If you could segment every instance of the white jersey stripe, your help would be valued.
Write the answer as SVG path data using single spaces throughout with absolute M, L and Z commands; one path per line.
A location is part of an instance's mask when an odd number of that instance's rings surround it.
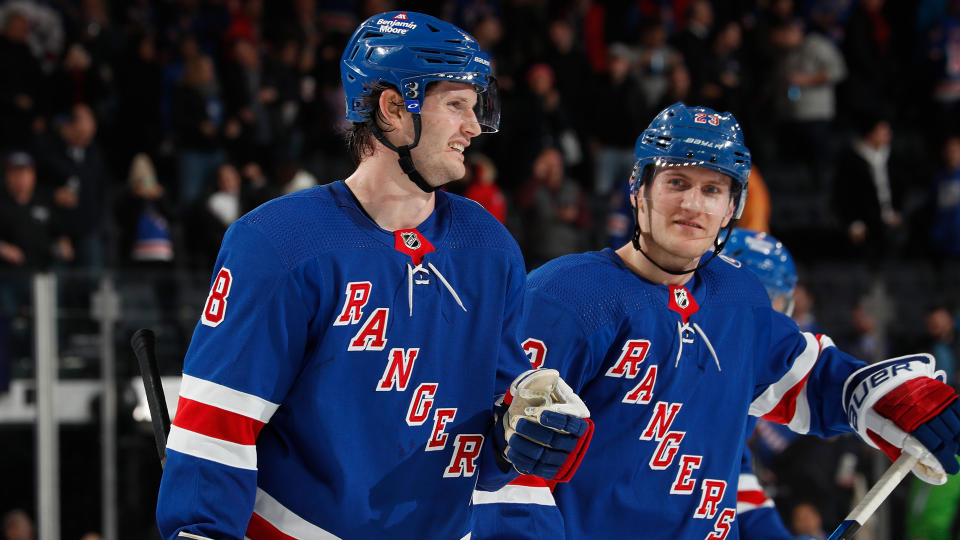
M 167 440 L 167 448 L 189 455 L 242 469 L 257 470 L 257 454 L 255 445 L 243 445 L 207 436 L 172 425 Z
M 766 499 L 762 504 L 758 505 L 750 503 L 738 501 L 736 509 L 737 514 L 742 514 L 746 512 L 760 508 L 770 508 L 775 507 L 774 502 L 770 499 Z
M 808 434 L 810 427 L 810 409 L 807 397 L 807 387 L 805 383 L 796 399 L 794 414 L 786 426 L 793 431 L 800 434 Z
M 180 395 L 188 399 L 210 405 L 228 411 L 252 418 L 266 424 L 277 410 L 278 405 L 251 394 L 246 393 L 215 383 L 184 374 L 182 380 L 180 391 Z
M 517 503 L 524 504 L 532 504 L 548 506 L 556 506 L 552 493 L 548 487 L 544 486 L 533 486 L 507 485 L 502 488 L 494 492 L 475 490 L 473 493 L 473 504 Z
M 771 385 L 750 404 L 749 415 L 761 417 L 772 411 L 780 402 L 786 393 L 805 377 L 812 369 L 819 357 L 820 345 L 814 335 L 804 331 L 803 335 L 806 341 L 806 347 L 795 360 L 790 368 L 781 379 Z M 802 392 L 807 415 L 809 416 L 809 409 L 805 402 L 806 393 Z
M 307 521 L 284 506 L 262 489 L 257 488 L 254 512 L 277 529 L 290 536 L 297 538 L 323 540 L 341 540 L 337 536 Z
M 763 489 L 755 474 L 741 473 L 738 479 L 738 491 L 762 491 Z

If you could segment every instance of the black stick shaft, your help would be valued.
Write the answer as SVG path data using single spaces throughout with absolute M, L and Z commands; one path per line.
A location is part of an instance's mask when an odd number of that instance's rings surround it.
M 167 434 L 170 428 L 170 420 L 160 376 L 156 354 L 156 338 L 154 332 L 148 329 L 138 329 L 131 338 L 131 345 L 138 362 L 150 412 L 153 429 L 158 453 L 162 468 L 165 464 Z

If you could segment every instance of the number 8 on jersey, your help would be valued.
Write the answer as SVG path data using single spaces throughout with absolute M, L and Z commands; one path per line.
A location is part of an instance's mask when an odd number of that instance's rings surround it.
M 228 268 L 222 267 L 213 282 L 210 292 L 206 301 L 201 319 L 202 324 L 212 327 L 216 327 L 223 321 L 227 305 L 227 300 L 232 282 L 232 274 Z

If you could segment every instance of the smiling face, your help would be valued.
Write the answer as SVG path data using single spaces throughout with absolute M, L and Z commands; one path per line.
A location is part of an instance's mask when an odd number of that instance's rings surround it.
M 426 92 L 421 112 L 421 137 L 419 143 L 411 152 L 418 171 L 429 184 L 437 186 L 462 178 L 465 174 L 465 169 L 463 152 L 473 138 L 481 133 L 481 127 L 477 120 L 474 110 L 477 100 L 477 94 L 473 86 L 468 84 L 442 81 L 431 85 Z M 411 122 L 405 122 L 405 129 L 412 141 L 413 128 Z
M 658 169 L 649 184 L 641 188 L 635 201 L 638 206 L 638 220 L 641 230 L 641 240 L 644 250 L 663 264 L 678 268 L 685 268 L 713 247 L 713 243 L 722 227 L 728 224 L 734 212 L 734 199 L 731 189 L 733 181 L 729 176 L 706 168 L 670 166 Z

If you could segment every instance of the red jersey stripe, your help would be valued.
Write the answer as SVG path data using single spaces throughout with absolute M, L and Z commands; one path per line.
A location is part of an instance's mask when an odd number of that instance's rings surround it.
M 228 411 L 180 396 L 178 402 L 178 407 L 173 424 L 181 428 L 210 437 L 244 445 L 253 445 L 264 423 L 249 417 Z
M 256 513 L 253 512 L 245 535 L 251 540 L 297 540 L 296 537 L 285 534 Z

